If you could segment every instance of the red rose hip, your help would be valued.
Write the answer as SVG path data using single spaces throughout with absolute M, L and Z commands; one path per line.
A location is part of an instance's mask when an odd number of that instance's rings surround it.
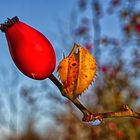
M 5 32 L 6 37 L 8 44 L 8 48 L 9 46 L 10 53 L 14 62 L 21 72 L 25 74 L 27 76 L 34 79 L 41 80 L 46 78 L 49 77 L 54 70 L 56 63 L 56 58 L 54 50 L 51 44 L 47 38 L 41 33 L 35 29 L 24 23 L 20 21 L 19 21 L 18 17 L 15 17 L 11 19 L 7 19 L 9 20 L 3 24 L 1 24 L 1 28 L 0 26 L 2 32 Z

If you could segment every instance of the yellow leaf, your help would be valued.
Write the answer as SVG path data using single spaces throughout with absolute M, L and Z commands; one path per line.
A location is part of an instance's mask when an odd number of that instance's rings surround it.
M 66 90 L 67 96 L 72 96 L 70 97 L 76 98 L 76 97 L 84 92 L 92 82 L 94 79 L 96 75 L 96 62 L 93 56 L 84 48 L 79 45 L 75 44 L 72 50 L 68 56 L 62 60 L 58 66 L 58 72 L 63 85 L 65 90 Z

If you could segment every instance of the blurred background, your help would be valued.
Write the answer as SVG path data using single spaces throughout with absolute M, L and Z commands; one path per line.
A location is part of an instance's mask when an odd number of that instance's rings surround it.
M 98 67 L 97 77 L 93 85 L 79 98 L 85 106 L 93 112 L 119 111 L 124 104 L 128 105 L 137 112 L 140 112 L 140 89 L 139 85 L 140 77 L 140 22 L 140 0 L 58 0 L 23 0 L 1 0 L 0 7 L 0 22 L 3 23 L 8 18 L 18 16 L 20 20 L 35 28 L 44 34 L 50 41 L 54 47 L 57 57 L 57 66 L 65 53 L 67 55 L 75 42 L 80 44 L 92 53 L 95 57 Z M 80 140 L 78 139 L 85 140 L 139 140 L 140 134 L 140 120 L 131 118 L 109 119 L 104 120 L 103 123 L 97 126 L 92 126 L 91 124 L 81 122 L 82 114 L 73 104 L 61 95 L 57 88 L 53 85 L 49 79 L 41 81 L 33 80 L 23 75 L 16 67 L 11 59 L 4 34 L 0 32 L 0 140 Z M 54 75 L 58 75 L 55 69 Z

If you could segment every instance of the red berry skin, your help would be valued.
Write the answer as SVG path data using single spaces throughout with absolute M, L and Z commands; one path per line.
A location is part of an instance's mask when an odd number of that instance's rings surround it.
M 51 44 L 47 38 L 41 33 L 35 29 L 20 21 L 16 21 L 12 26 L 7 29 L 5 33 L 8 44 L 8 45 L 10 52 L 11 55 L 14 62 L 21 72 L 25 74 L 27 76 L 33 79 L 40 80 L 42 80 L 50 76 L 53 71 L 54 71 L 56 63 L 56 58 L 54 50 Z

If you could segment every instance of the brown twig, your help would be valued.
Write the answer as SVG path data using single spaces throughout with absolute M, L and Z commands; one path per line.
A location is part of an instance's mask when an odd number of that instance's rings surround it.
M 135 112 L 126 105 L 124 105 L 121 111 L 113 112 L 98 113 L 96 114 L 84 115 L 83 120 L 84 121 L 88 121 L 101 120 L 105 118 L 111 118 L 126 117 L 133 117 L 139 119 L 140 119 L 140 113 Z
M 126 117 L 133 117 L 139 119 L 140 119 L 140 113 L 135 112 L 126 105 L 124 106 L 123 107 L 121 111 L 113 112 L 98 113 L 96 114 L 91 113 L 84 105 L 82 105 L 78 99 L 74 99 L 67 96 L 65 90 L 63 86 L 56 77 L 52 74 L 51 74 L 49 78 L 58 88 L 60 90 L 61 94 L 73 102 L 74 105 L 82 112 L 84 117 L 83 118 L 82 120 L 88 122 L 94 121 L 97 120 L 101 120 L 107 118 L 111 118 Z

